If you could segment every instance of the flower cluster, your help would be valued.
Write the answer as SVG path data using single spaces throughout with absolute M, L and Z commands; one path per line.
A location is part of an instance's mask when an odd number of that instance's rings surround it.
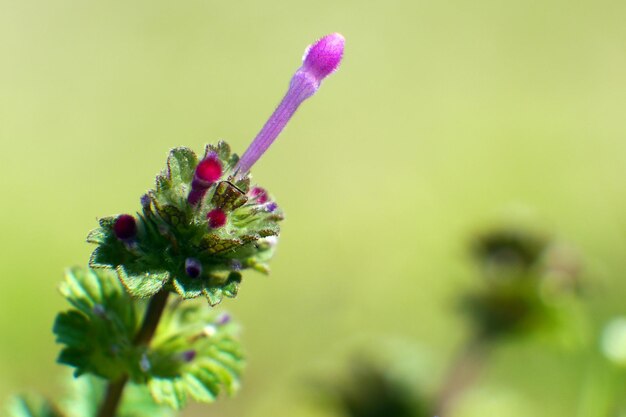
M 193 298 L 204 295 L 212 306 L 218 304 L 224 296 L 234 297 L 237 293 L 241 277 L 240 271 L 249 267 L 267 273 L 266 262 L 272 257 L 283 215 L 278 205 L 263 187 L 251 184 L 250 169 L 274 141 L 303 101 L 312 96 L 319 88 L 322 80 L 337 69 L 343 57 L 344 37 L 335 33 L 322 38 L 306 49 L 302 65 L 295 73 L 284 98 L 241 158 L 231 152 L 230 148 L 224 141 L 215 146 L 208 145 L 201 159 L 188 148 L 177 148 L 171 151 L 167 163 L 167 168 L 156 180 L 156 187 L 141 198 L 142 209 L 136 216 L 125 214 L 101 219 L 99 228 L 90 233 L 87 240 L 98 245 L 91 258 L 90 266 L 113 268 L 130 294 L 137 297 L 149 297 L 162 290 L 174 291 L 184 298 Z
M 279 231 L 278 222 L 283 219 L 282 211 L 265 190 L 258 186 L 251 186 L 249 175 L 237 178 L 232 174 L 238 158 L 224 141 L 215 146 L 207 146 L 203 157 L 199 159 L 194 152 L 186 148 L 177 148 L 170 152 L 166 170 L 156 178 L 156 187 L 141 198 L 142 210 L 135 217 L 127 214 L 100 219 L 100 228 L 91 232 L 87 240 L 99 245 L 92 255 L 91 266 L 115 268 L 123 284 L 133 296 L 148 297 L 165 288 L 175 291 L 184 298 L 194 298 L 204 294 L 212 305 L 219 303 L 224 295 L 231 297 L 236 295 L 242 269 L 251 268 L 267 272 L 266 261 L 272 256 Z

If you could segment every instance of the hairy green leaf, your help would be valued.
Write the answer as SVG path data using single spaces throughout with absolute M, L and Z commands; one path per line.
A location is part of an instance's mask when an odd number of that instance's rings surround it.
M 238 389 L 240 376 L 244 365 L 244 358 L 239 344 L 234 335 L 237 327 L 226 323 L 211 310 L 201 305 L 192 304 L 180 306 L 164 319 L 152 344 L 148 359 L 151 368 L 147 373 L 147 382 L 154 399 L 160 403 L 166 404 L 176 409 L 184 407 L 190 397 L 199 402 L 209 403 L 214 401 L 222 390 L 231 395 Z
M 65 345 L 59 356 L 58 361 L 76 368 L 75 374 L 79 375 L 87 372 L 111 379 L 117 378 L 126 372 L 128 357 L 136 356 L 132 344 L 132 340 L 138 325 L 138 317 L 135 304 L 126 292 L 115 275 L 109 271 L 74 268 L 67 271 L 65 280 L 59 289 L 74 309 L 58 314 L 53 329 L 58 342 Z

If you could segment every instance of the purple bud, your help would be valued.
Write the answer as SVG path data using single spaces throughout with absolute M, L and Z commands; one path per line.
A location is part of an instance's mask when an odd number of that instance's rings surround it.
M 262 204 L 266 203 L 268 200 L 268 196 L 266 190 L 261 187 L 256 186 L 251 189 L 249 193 L 250 197 L 256 199 L 256 203 Z
M 139 364 L 140 368 L 143 372 L 148 372 L 151 368 L 151 364 L 148 357 L 146 353 L 144 353 L 141 357 Z
M 345 43 L 345 39 L 341 34 L 333 33 L 322 38 L 316 42 L 307 49 L 303 58 L 303 68 L 309 73 L 315 76 L 319 83 L 323 79 L 337 70 L 341 62 L 343 55 Z
M 278 207 L 278 206 L 276 202 L 271 202 L 266 206 L 266 210 L 271 213 L 275 211 Z
M 143 194 L 140 200 L 141 205 L 144 209 L 148 209 L 149 208 L 151 203 L 151 199 L 149 195 L 147 194 Z
M 234 259 L 231 262 L 231 269 L 235 271 L 240 271 L 243 267 L 243 266 L 240 260 Z
M 319 88 L 321 81 L 337 69 L 342 59 L 344 50 L 345 40 L 343 36 L 337 33 L 333 33 L 322 38 L 307 48 L 303 58 L 303 64 L 296 72 L 292 78 L 287 92 L 283 99 L 251 144 L 242 156 L 235 169 L 240 177 L 245 175 L 279 135 L 302 102 L 313 95 Z
M 216 323 L 218 325 L 225 325 L 229 323 L 231 319 L 231 317 L 230 315 L 226 313 L 223 313 L 217 318 Z
M 192 362 L 195 357 L 196 357 L 197 353 L 195 350 L 188 350 L 181 353 L 181 359 L 185 362 L 187 363 Z
M 118 239 L 122 240 L 126 240 L 132 238 L 136 235 L 137 229 L 136 221 L 134 217 L 127 214 L 123 214 L 118 216 L 114 223 L 113 228 L 115 234 Z
M 93 309 L 93 313 L 97 316 L 101 318 L 106 318 L 106 310 L 104 306 L 100 304 L 94 304 Z
M 191 278 L 198 278 L 202 273 L 202 265 L 199 260 L 198 260 L 194 258 L 187 258 L 185 262 L 185 270 L 187 275 Z

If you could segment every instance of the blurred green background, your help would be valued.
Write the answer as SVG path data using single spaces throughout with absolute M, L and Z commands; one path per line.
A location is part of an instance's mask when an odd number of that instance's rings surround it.
M 469 329 L 453 304 L 459 293 L 473 285 L 473 274 L 465 252 L 468 238 L 483 226 L 510 216 L 526 218 L 576 245 L 584 256 L 591 288 L 587 299 L 591 328 L 624 311 L 626 256 L 626 4 L 623 0 L 469 1 L 201 1 L 0 0 L 0 121 L 2 202 L 0 211 L 0 398 L 28 389 L 57 394 L 61 367 L 53 364 L 58 351 L 50 329 L 55 313 L 66 305 L 55 290 L 66 265 L 85 264 L 92 247 L 83 241 L 98 217 L 136 209 L 171 147 L 185 145 L 201 150 L 205 143 L 225 139 L 241 154 L 280 99 L 306 45 L 328 32 L 339 31 L 347 38 L 344 65 L 300 111 L 279 140 L 254 169 L 255 179 L 270 189 L 287 214 L 271 277 L 247 272 L 239 299 L 222 303 L 244 324 L 243 341 L 250 359 L 240 395 L 210 408 L 191 407 L 184 416 L 323 416 L 328 412 L 315 404 L 308 390 L 309 381 L 335 377 L 353 352 L 393 343 L 429 353 L 433 384 Z M 551 417 L 575 415 L 587 368 L 581 352 L 513 345 L 498 350 L 475 393 L 467 396 L 459 416 L 492 415 Z

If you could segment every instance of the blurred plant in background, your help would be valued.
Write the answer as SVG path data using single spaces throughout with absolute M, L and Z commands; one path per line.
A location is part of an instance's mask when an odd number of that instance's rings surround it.
M 427 399 L 423 398 L 417 387 L 412 386 L 405 378 L 390 371 L 388 363 L 378 363 L 370 358 L 355 358 L 350 365 L 348 376 L 336 384 L 329 384 L 326 390 L 326 394 L 339 415 L 354 417 L 383 417 L 387 416 L 400 417 L 428 417 L 433 415 Z
M 430 393 L 424 386 L 416 386 L 409 379 L 390 372 L 393 363 L 361 358 L 351 364 L 348 378 L 340 384 L 332 384 L 327 394 L 334 404 L 339 415 L 350 417 L 397 417 L 454 416 L 456 401 L 478 381 L 480 372 L 489 365 L 490 353 L 505 341 L 525 339 L 542 332 L 550 333 L 559 332 L 561 327 L 567 327 L 567 321 L 574 319 L 569 310 L 570 304 L 561 300 L 575 296 L 581 290 L 582 260 L 571 246 L 527 227 L 501 226 L 480 233 L 469 245 L 473 260 L 477 267 L 481 290 L 465 292 L 460 299 L 461 313 L 472 325 L 471 334 L 441 382 L 438 390 Z M 626 325 L 618 320 L 609 327 L 605 340 L 612 340 L 605 348 L 617 362 L 625 360 Z

